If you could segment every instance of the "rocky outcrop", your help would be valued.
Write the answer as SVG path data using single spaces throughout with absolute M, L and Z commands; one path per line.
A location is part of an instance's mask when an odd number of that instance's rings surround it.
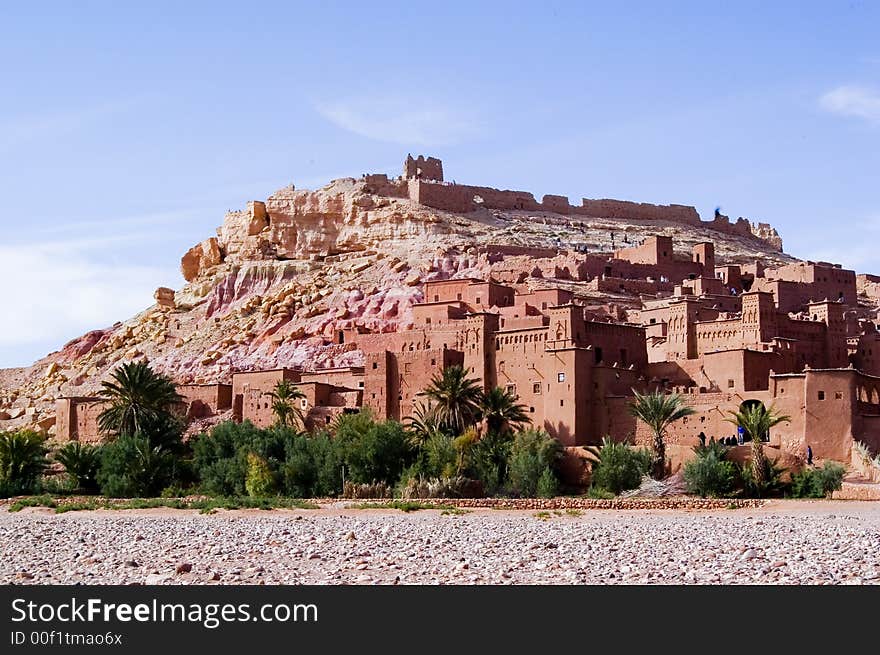
M 220 249 L 217 237 L 212 237 L 191 248 L 183 257 L 181 261 L 181 273 L 186 281 L 190 282 L 222 263 L 223 259 Z

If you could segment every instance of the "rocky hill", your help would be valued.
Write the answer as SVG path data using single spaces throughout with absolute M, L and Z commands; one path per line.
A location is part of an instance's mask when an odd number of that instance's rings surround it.
M 638 295 L 605 293 L 570 273 L 578 258 L 636 244 L 649 235 L 670 235 L 684 258 L 696 242 L 714 241 L 718 263 L 743 263 L 761 259 L 768 264 L 794 261 L 781 251 L 781 239 L 768 225 L 753 226 L 751 234 L 715 230 L 711 224 L 688 224 L 656 218 L 594 217 L 534 209 L 492 209 L 482 206 L 462 214 L 433 208 L 405 196 L 405 179 L 378 188 L 373 175 L 358 179 L 339 179 L 315 191 L 282 188 L 262 202 L 250 202 L 243 211 L 229 212 L 214 236 L 195 246 L 183 256 L 181 267 L 186 283 L 180 290 L 157 289 L 155 304 L 127 320 L 85 334 L 27 368 L 0 370 L 0 430 L 32 423 L 51 429 L 55 397 L 91 395 L 114 367 L 124 362 L 143 358 L 181 383 L 227 381 L 233 371 L 289 366 L 308 369 L 359 364 L 363 355 L 352 345 L 333 337 L 346 328 L 383 333 L 411 325 L 412 303 L 422 300 L 421 283 L 434 279 L 495 276 L 498 280 L 533 288 L 552 285 L 569 287 L 597 314 L 625 320 L 627 308 L 639 307 Z

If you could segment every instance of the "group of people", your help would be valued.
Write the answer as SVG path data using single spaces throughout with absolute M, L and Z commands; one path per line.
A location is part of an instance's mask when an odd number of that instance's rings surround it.
M 722 437 L 718 441 L 726 446 L 731 446 L 742 445 L 744 442 L 744 432 L 740 429 L 737 436 Z M 806 461 L 808 465 L 813 465 L 813 452 L 811 446 L 807 444 L 806 453 Z M 705 447 L 707 444 L 707 438 L 704 432 L 701 431 L 698 435 L 698 438 L 701 446 Z M 714 437 L 710 437 L 709 443 L 715 443 L 716 441 Z
M 744 433 L 740 432 L 735 436 L 720 437 L 717 441 L 718 442 L 726 446 L 732 446 L 741 445 L 745 442 Z M 698 436 L 701 446 L 707 446 L 707 438 L 704 432 L 701 431 Z M 716 441 L 715 436 L 708 439 L 708 443 L 715 443 Z

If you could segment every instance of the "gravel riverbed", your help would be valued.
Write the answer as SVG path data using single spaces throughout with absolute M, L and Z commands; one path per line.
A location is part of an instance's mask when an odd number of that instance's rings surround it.
M 232 511 L 203 516 L 193 511 L 160 510 L 75 512 L 57 515 L 41 508 L 12 513 L 0 509 L 0 583 L 29 584 L 617 584 L 689 583 L 706 584 L 880 584 L 880 503 L 773 501 L 763 508 L 699 511 L 622 511 L 544 512 L 479 510 L 447 515 L 437 510 L 404 513 L 394 510 L 364 510 Z

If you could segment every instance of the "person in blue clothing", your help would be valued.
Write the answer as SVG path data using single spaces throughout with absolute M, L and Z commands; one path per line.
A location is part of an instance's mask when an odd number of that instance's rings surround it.
M 808 444 L 807 449 L 807 464 L 812 466 L 813 462 L 813 453 L 811 448 Z

